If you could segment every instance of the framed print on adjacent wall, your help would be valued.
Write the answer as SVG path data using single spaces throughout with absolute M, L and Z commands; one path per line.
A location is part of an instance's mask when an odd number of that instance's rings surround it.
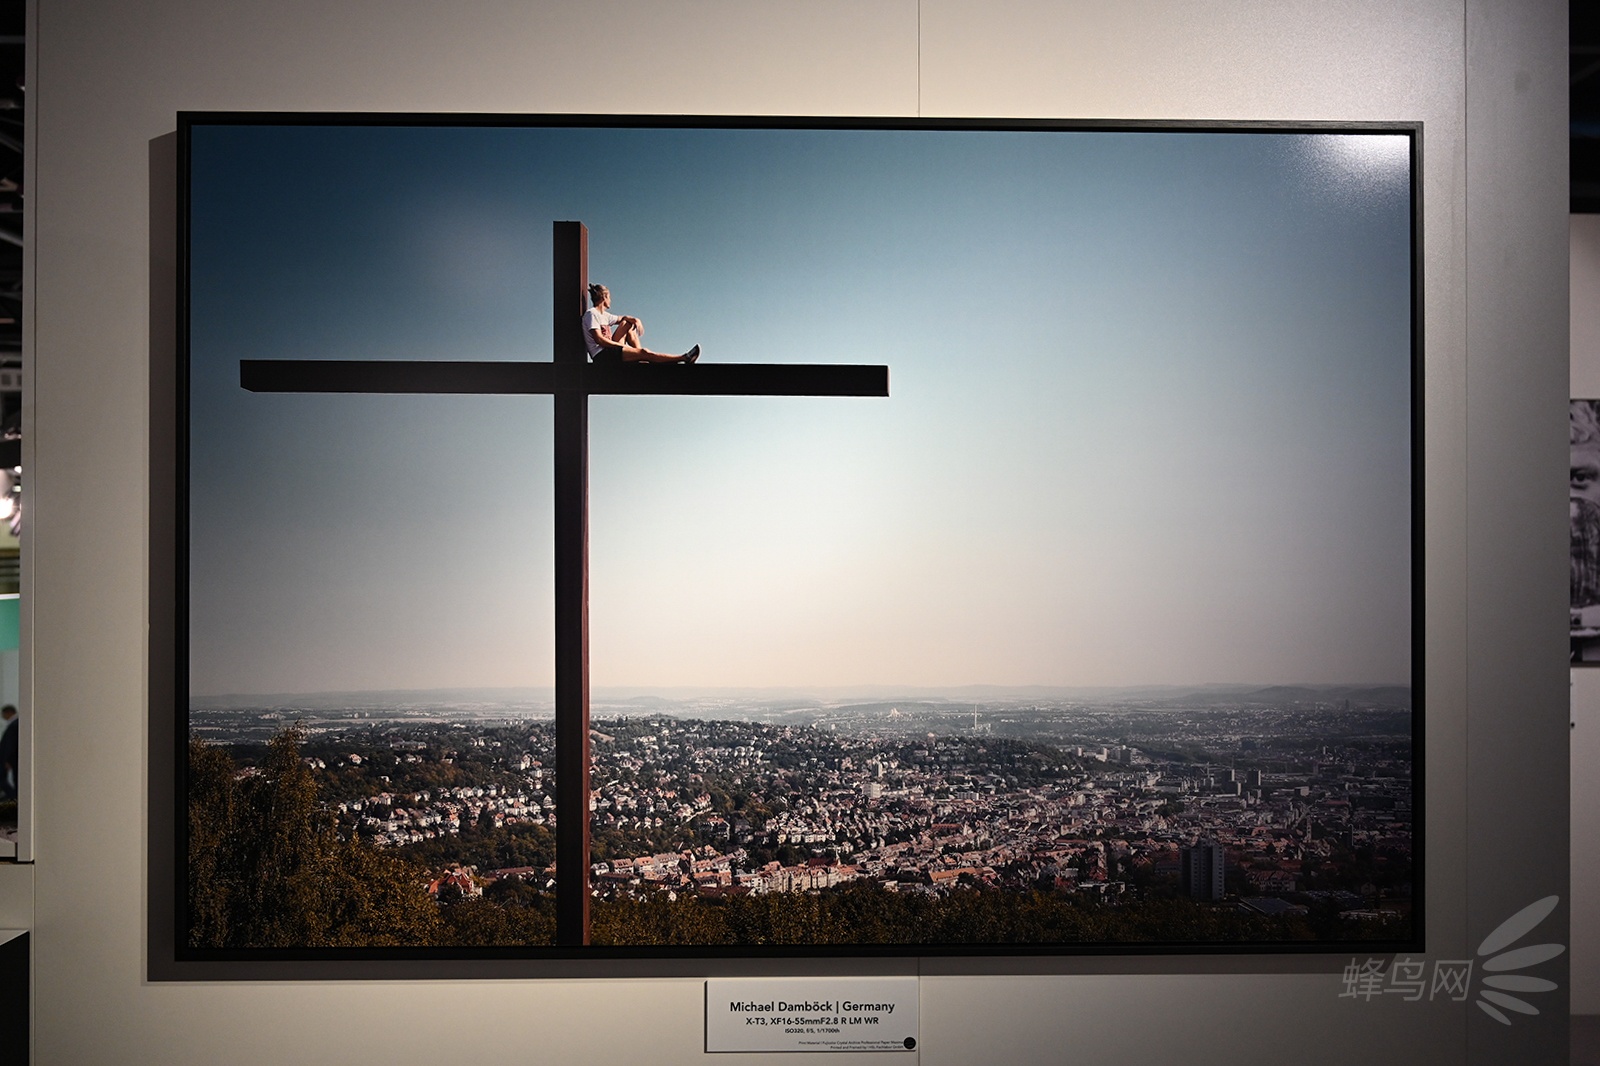
M 1571 530 L 1570 593 L 1571 660 L 1574 665 L 1600 665 L 1600 401 L 1585 399 L 1570 400 L 1569 415 L 1570 462 L 1569 517 Z
M 188 114 L 180 121 L 180 328 L 176 930 L 182 959 L 669 958 L 1397 949 L 1422 943 L 1418 129 L 1407 126 L 1179 126 L 1000 121 Z M 695 363 L 633 362 L 639 348 L 674 356 L 695 348 Z M 618 323 L 583 317 L 590 293 Z

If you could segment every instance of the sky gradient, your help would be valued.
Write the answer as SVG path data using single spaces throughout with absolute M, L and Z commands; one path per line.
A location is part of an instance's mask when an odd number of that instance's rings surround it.
M 648 346 L 677 351 L 700 342 L 706 361 L 888 363 L 890 399 L 601 397 L 591 400 L 591 655 L 596 686 L 1072 685 L 1231 682 L 1404 682 L 1410 680 L 1410 237 L 1408 138 L 1398 134 L 843 131 L 196 126 L 192 139 L 190 686 L 198 694 L 551 684 L 551 401 L 546 397 L 249 395 L 236 384 L 244 358 L 550 359 L 551 221 L 577 218 L 590 228 L 590 277 L 611 287 L 615 310 L 644 319 Z

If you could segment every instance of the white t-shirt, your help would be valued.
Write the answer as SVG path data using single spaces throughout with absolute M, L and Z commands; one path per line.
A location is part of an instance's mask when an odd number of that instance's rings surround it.
M 592 307 L 583 314 L 582 322 L 584 339 L 588 354 L 592 358 L 600 354 L 602 348 L 596 341 L 591 331 L 597 328 L 601 328 L 605 337 L 611 337 L 611 328 L 621 317 Z

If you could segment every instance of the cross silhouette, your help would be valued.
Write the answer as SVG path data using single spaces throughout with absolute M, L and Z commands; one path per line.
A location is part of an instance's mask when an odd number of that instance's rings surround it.
M 581 222 L 557 221 L 553 237 L 553 362 L 243 360 L 240 365 L 241 386 L 255 392 L 357 393 L 554 394 L 555 646 L 557 821 L 557 946 L 582 946 L 589 942 L 590 795 L 588 581 L 588 396 L 600 394 L 846 396 L 888 396 L 888 366 L 876 365 L 762 364 L 699 363 L 692 365 L 596 365 L 588 362 L 581 324 L 588 282 L 588 232 Z

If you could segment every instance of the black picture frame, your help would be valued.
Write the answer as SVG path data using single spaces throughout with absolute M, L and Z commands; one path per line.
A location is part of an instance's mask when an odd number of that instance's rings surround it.
M 552 115 L 454 115 L 187 113 L 179 115 L 175 175 L 178 198 L 176 217 L 176 367 L 174 507 L 172 701 L 159 706 L 152 700 L 153 740 L 152 778 L 173 781 L 170 806 L 171 853 L 152 855 L 153 894 L 161 897 L 160 885 L 170 884 L 171 933 L 153 925 L 152 942 L 174 965 L 164 976 L 205 974 L 214 977 L 263 976 L 359 976 L 377 973 L 400 975 L 623 972 L 702 972 L 706 967 L 771 963 L 791 968 L 839 958 L 852 958 L 856 965 L 876 963 L 894 969 L 909 960 L 936 957 L 977 962 L 1003 972 L 1026 960 L 1085 954 L 1332 954 L 1365 951 L 1420 950 L 1424 944 L 1422 875 L 1423 681 L 1424 677 L 1422 591 L 1423 468 L 1421 400 L 1422 342 L 1420 231 L 1421 129 L 1417 124 L 1373 123 L 1147 123 L 1029 120 L 950 120 Z M 205 538 L 204 525 L 215 513 L 195 506 L 200 479 L 195 474 L 196 423 L 218 417 L 207 405 L 216 370 L 212 365 L 203 374 L 196 366 L 197 353 L 213 358 L 196 340 L 197 321 L 215 315 L 219 301 L 236 299 L 236 289 L 224 289 L 224 297 L 218 297 L 213 275 L 201 286 L 207 258 L 196 250 L 215 246 L 222 237 L 233 239 L 207 212 L 209 203 L 205 196 L 226 188 L 228 179 L 199 172 L 207 163 L 205 138 L 219 130 L 239 134 L 245 156 L 254 151 L 270 158 L 275 139 L 312 133 L 325 144 L 346 134 L 372 140 L 416 131 L 456 133 L 511 131 L 580 134 L 593 131 L 620 140 L 626 135 L 668 140 L 715 134 L 746 134 L 779 139 L 840 134 L 870 139 L 926 136 L 1014 137 L 1024 142 L 1079 134 L 1123 138 L 1187 137 L 1241 144 L 1296 137 L 1338 143 L 1340 139 L 1380 136 L 1404 141 L 1405 181 L 1403 222 L 1386 235 L 1403 243 L 1404 291 L 1383 294 L 1402 308 L 1404 345 L 1403 365 L 1391 362 L 1384 371 L 1409 390 L 1401 403 L 1405 422 L 1386 422 L 1380 429 L 1404 446 L 1404 479 L 1408 490 L 1402 508 L 1404 523 L 1390 547 L 1405 564 L 1405 656 L 1409 668 L 1405 744 L 1410 752 L 1405 800 L 1390 802 L 1388 825 L 1401 829 L 1409 841 L 1409 876 L 1404 893 L 1386 898 L 1390 915 L 1404 913 L 1406 921 L 1384 927 L 1390 931 L 1377 935 L 1363 931 L 1361 916 L 1340 918 L 1332 927 L 1352 929 L 1351 936 L 1331 935 L 1312 940 L 1216 937 L 1195 939 L 1167 938 L 1023 942 L 990 940 L 825 943 L 591 944 L 508 945 L 343 943 L 254 946 L 196 944 L 184 934 L 196 921 L 189 892 L 184 891 L 191 874 L 189 807 L 194 771 L 189 762 L 195 695 L 190 690 L 199 662 L 193 651 L 197 632 L 192 606 L 212 583 L 196 580 L 196 537 Z M 590 724 L 586 717 L 581 727 L 556 725 L 556 777 L 561 781 L 561 768 L 588 765 Z M 447 386 L 451 391 L 545 391 L 558 388 L 560 354 L 558 350 L 551 383 L 505 385 L 506 365 L 493 360 L 477 363 L 488 383 L 469 387 Z M 351 383 L 316 386 L 356 392 L 432 390 L 431 380 L 400 386 L 373 386 L 367 378 Z M 631 384 L 619 385 L 580 359 L 590 391 L 629 391 Z M 228 358 L 242 362 L 243 388 L 253 388 L 251 376 L 276 372 L 261 362 L 229 354 Z M 561 575 L 588 588 L 588 575 L 557 561 L 556 598 L 559 612 Z M 1368 819 L 1361 830 L 1347 819 L 1348 851 L 1356 855 L 1355 837 L 1376 836 L 1375 821 Z M 726 365 L 720 367 L 708 346 L 704 365 L 686 373 L 731 371 Z M 563 234 L 558 216 L 552 242 L 559 269 Z M 239 706 L 282 715 L 296 708 L 258 706 L 246 701 Z M 1309 699 L 1345 699 L 1344 710 L 1350 711 L 1350 697 L 1331 697 L 1327 692 L 1310 691 Z M 1330 197 L 1357 195 L 1345 187 L 1321 190 Z M 257 379 L 253 387 L 295 389 L 304 387 L 304 382 L 263 386 Z M 762 391 L 742 381 L 725 389 L 731 392 Z M 280 231 L 290 220 L 279 218 L 260 232 Z M 575 795 L 558 794 L 556 802 L 571 809 Z M 1369 909 L 1339 901 L 1346 915 Z M 688 391 L 703 391 L 702 382 L 720 380 L 702 375 Z M 679 370 L 662 366 L 641 372 L 661 375 Z M 1359 788 L 1346 788 L 1338 794 L 1363 798 Z M 1203 862 L 1207 845 L 1199 840 L 1193 846 Z M 1330 788 L 1320 795 L 1323 802 L 1338 802 Z M 313 372 L 340 373 L 325 362 Z M 216 436 L 202 435 L 205 455 Z M 877 387 L 874 379 L 859 395 L 872 395 Z M 557 673 L 555 698 L 559 704 L 562 681 Z M 587 247 L 568 253 L 587 260 Z M 588 681 L 585 671 L 582 694 L 587 707 Z M 566 306 L 558 285 L 555 307 Z M 552 313 L 559 332 L 563 311 Z M 1374 768 L 1350 768 L 1352 777 L 1359 769 L 1371 776 Z M 371 370 L 370 365 L 352 370 L 358 376 Z M 1231 905 L 1238 905 L 1238 892 L 1230 892 Z M 549 358 L 548 353 L 536 352 L 533 360 Z M 171 759 L 170 771 L 156 763 Z M 362 359 L 382 358 L 367 350 Z M 1169 175 L 1169 179 L 1180 184 L 1183 175 Z M 533 291 L 529 298 L 539 302 L 543 296 Z M 1373 802 L 1385 802 L 1385 796 L 1372 795 Z M 314 357 L 313 363 L 326 359 L 325 352 Z M 558 664 L 562 653 L 558 638 L 556 653 Z M 163 717 L 168 706 L 173 711 L 170 720 Z M 1180 851 L 1181 861 L 1196 861 Z M 315 710 L 309 705 L 297 708 L 303 712 Z M 589 851 L 586 832 L 582 848 Z M 1299 900 L 1305 893 L 1288 893 Z M 896 361 L 888 360 L 891 375 Z M 582 900 L 586 912 L 589 894 Z

